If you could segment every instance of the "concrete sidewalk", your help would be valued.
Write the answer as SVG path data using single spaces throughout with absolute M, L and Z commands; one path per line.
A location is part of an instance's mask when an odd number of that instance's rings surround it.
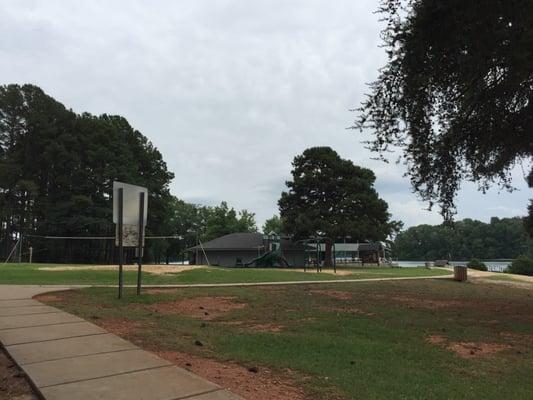
M 31 296 L 53 290 L 66 290 L 74 287 L 61 287 L 0 285 L 0 341 L 11 357 L 28 376 L 35 389 L 47 400 L 97 399 L 122 400 L 236 400 L 240 398 L 215 384 L 176 366 L 80 318 L 33 300 Z

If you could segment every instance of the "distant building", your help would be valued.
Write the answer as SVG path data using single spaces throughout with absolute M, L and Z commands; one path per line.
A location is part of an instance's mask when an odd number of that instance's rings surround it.
M 378 264 L 385 260 L 390 259 L 390 249 L 386 242 L 376 242 L 368 243 L 364 242 L 362 243 L 335 243 L 334 248 L 335 254 L 333 255 L 337 260 L 358 262 L 370 264 Z M 319 243 L 319 258 L 322 262 L 325 258 L 325 243 Z M 316 250 L 316 245 L 314 247 Z
M 231 267 L 255 267 L 260 265 L 262 260 L 271 255 L 275 256 L 272 259 L 276 260 L 273 266 L 290 267 L 303 267 L 306 259 L 305 247 L 301 244 L 295 243 L 291 239 L 277 237 L 274 235 L 264 235 L 260 233 L 233 233 L 212 240 L 187 249 L 189 256 L 189 263 L 192 265 L 207 265 Z

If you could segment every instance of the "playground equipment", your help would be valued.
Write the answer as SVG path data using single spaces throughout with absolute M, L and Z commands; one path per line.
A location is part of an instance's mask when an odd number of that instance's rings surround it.
M 336 272 L 336 259 L 335 242 L 330 237 L 318 236 L 311 237 L 304 239 L 299 240 L 295 243 L 301 243 L 304 245 L 306 253 L 306 261 L 304 265 L 304 271 L 307 271 L 308 266 L 313 265 L 316 269 L 317 273 L 321 272 L 322 270 L 323 263 L 320 256 L 320 244 L 329 242 L 332 246 L 332 253 L 331 251 L 332 259 L 332 265 L 335 274 Z
M 280 246 L 276 249 L 269 251 L 258 257 L 248 262 L 243 264 L 244 267 L 249 267 L 253 265 L 255 267 L 280 267 L 291 268 L 291 266 L 288 262 L 282 255 Z

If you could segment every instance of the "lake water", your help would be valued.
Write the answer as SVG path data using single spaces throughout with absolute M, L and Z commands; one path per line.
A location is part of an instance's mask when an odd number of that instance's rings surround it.
M 481 260 L 486 265 L 488 270 L 494 272 L 503 272 L 512 262 L 512 260 L 489 260 L 485 261 Z M 416 267 L 425 265 L 425 261 L 396 261 L 400 267 Z M 449 261 L 450 265 L 467 265 L 468 261 Z

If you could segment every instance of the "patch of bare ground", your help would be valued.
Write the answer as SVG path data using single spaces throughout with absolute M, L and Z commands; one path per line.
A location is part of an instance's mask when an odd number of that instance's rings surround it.
M 67 296 L 73 292 L 72 290 L 68 290 L 64 291 L 61 291 L 49 293 L 40 294 L 33 297 L 34 300 L 45 302 L 63 302 L 66 300 Z
M 38 398 L 34 393 L 29 384 L 25 379 L 25 375 L 5 354 L 1 349 L 0 352 L 0 399 L 13 400 L 37 400 Z
M 529 334 L 523 334 L 512 332 L 501 332 L 500 335 L 505 338 L 512 340 L 530 342 L 528 343 L 533 343 L 533 335 Z
M 246 327 L 250 330 L 257 332 L 263 332 L 278 333 L 282 331 L 284 327 L 281 325 L 269 323 L 264 323 L 266 324 L 256 324 Z
M 110 332 L 123 337 L 134 334 L 144 329 L 149 327 L 149 325 L 140 322 L 125 318 L 105 318 L 94 321 L 97 325 Z
M 491 284 L 500 285 L 508 287 L 523 289 L 528 290 L 533 290 L 533 283 L 528 281 L 506 280 L 489 279 L 483 278 L 477 278 L 469 280 L 476 284 Z
M 247 400 L 301 400 L 305 399 L 304 391 L 300 388 L 289 378 L 290 372 L 283 377 L 279 377 L 270 370 L 262 367 L 244 367 L 232 362 L 222 362 L 197 356 L 189 355 L 184 353 L 169 351 L 155 351 L 157 355 L 171 362 L 221 386 L 241 396 Z
M 310 293 L 323 295 L 329 297 L 334 298 L 340 300 L 348 300 L 352 299 L 352 295 L 351 293 L 346 291 L 332 290 L 311 290 Z
M 203 320 L 211 320 L 234 310 L 242 309 L 248 305 L 235 301 L 235 297 L 225 297 L 221 296 L 211 297 L 205 296 L 207 297 L 198 297 L 168 302 L 157 303 L 145 306 L 152 311 L 163 314 L 180 314 L 189 316 Z
M 472 342 L 456 342 L 450 341 L 443 336 L 437 335 L 430 335 L 425 339 L 429 343 L 443 347 L 453 352 L 460 357 L 465 358 L 475 358 L 484 357 L 511 348 L 510 344 L 498 343 Z

